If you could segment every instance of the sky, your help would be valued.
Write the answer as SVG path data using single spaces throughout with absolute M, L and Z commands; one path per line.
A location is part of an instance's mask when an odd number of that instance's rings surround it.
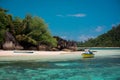
M 107 32 L 108 30 L 112 29 L 112 26 L 115 26 L 119 24 L 120 22 L 120 0 L 0 0 L 0 7 L 1 7 L 6 9 L 10 11 L 8 13 L 13 15 L 14 17 L 17 16 L 23 18 L 27 15 L 25 14 L 30 14 L 33 16 L 38 16 L 42 18 L 47 23 L 52 35 L 55 36 L 59 36 L 65 39 L 69 40 L 84 41 L 90 38 L 94 38 L 102 34 Z

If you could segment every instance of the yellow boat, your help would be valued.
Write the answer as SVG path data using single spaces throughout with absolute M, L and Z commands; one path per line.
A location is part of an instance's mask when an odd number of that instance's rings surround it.
M 83 53 L 82 56 L 84 58 L 93 58 L 94 56 L 94 54 L 89 54 Z

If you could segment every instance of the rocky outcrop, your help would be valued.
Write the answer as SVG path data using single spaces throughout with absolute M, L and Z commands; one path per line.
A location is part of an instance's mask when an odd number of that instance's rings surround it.
M 77 49 L 77 43 L 74 41 L 66 40 L 61 38 L 57 36 L 54 36 L 55 39 L 56 37 L 57 43 L 57 47 L 55 47 L 59 50 L 61 50 L 66 51 L 64 50 L 71 51 L 76 51 Z
M 7 50 L 11 50 L 15 49 L 15 46 L 13 42 L 11 41 L 6 41 L 3 45 L 3 49 Z
M 29 50 L 37 50 L 37 47 L 32 46 L 27 49 Z
M 45 45 L 38 45 L 37 49 L 41 51 L 45 51 L 49 48 Z
M 24 48 L 22 46 L 18 44 L 19 45 L 15 45 L 15 50 L 22 50 Z
M 38 46 L 36 45 L 32 45 L 29 43 L 30 44 L 26 43 L 21 42 L 20 44 L 16 41 L 15 37 L 9 32 L 7 30 L 5 34 L 4 43 L 2 44 L 2 48 L 6 50 L 19 50 L 24 49 L 29 50 L 33 50 L 48 51 L 61 51 L 59 50 L 66 51 L 76 51 L 77 49 L 77 45 L 75 41 L 71 41 L 63 39 L 57 36 L 54 36 L 54 37 L 57 41 L 57 47 L 55 47 L 53 48 L 48 46 L 44 44 L 38 44 Z M 25 45 L 24 48 L 20 45 Z
M 19 50 L 24 48 L 20 45 L 19 44 L 14 37 L 10 32 L 6 31 L 5 34 L 4 40 L 5 39 L 3 44 L 2 47 L 3 49 L 8 50 L 12 50 L 16 49 Z

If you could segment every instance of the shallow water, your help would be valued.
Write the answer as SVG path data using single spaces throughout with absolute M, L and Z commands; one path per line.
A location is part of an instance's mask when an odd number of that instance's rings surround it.
M 110 47 L 112 48 L 99 48 L 95 47 L 97 48 L 90 48 L 90 50 L 120 50 L 119 46 L 118 48 Z
M 120 58 L 103 58 L 97 59 L 93 58 L 95 59 L 84 59 L 73 61 L 54 62 L 1 62 L 0 65 L 0 80 L 120 80 Z
M 99 57 L 83 59 L 84 58 L 77 60 L 66 61 L 48 62 L 30 61 L 24 62 L 26 61 L 21 62 L 15 61 L 17 62 L 7 62 L 9 61 L 0 62 L 0 80 L 120 80 L 120 55 L 114 55 L 113 57 L 107 56 L 109 57 Z

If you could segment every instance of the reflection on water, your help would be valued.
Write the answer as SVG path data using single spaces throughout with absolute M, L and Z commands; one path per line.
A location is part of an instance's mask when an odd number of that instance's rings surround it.
M 119 78 L 120 72 L 119 68 L 120 66 L 120 57 L 116 57 L 118 58 L 100 58 L 82 59 L 74 61 L 69 61 L 51 62 L 37 62 L 33 61 L 29 62 L 0 62 L 0 80 L 120 80 L 120 76 Z

